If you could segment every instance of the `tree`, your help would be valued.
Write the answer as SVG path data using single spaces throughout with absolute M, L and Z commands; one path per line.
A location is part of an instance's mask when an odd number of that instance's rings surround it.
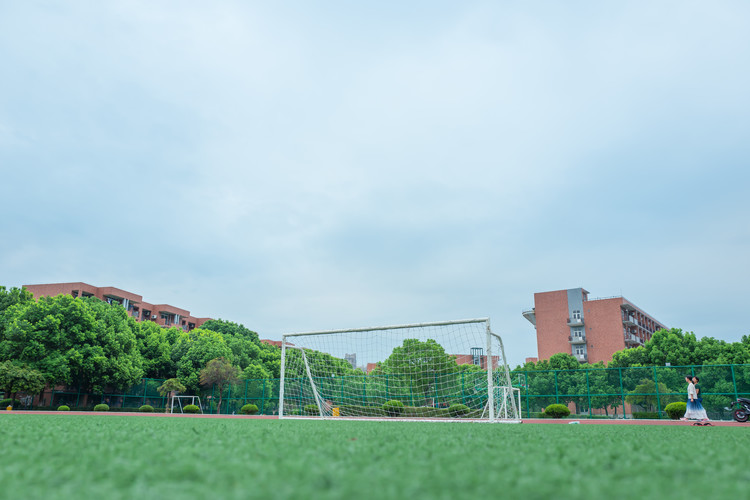
M 21 289 L 14 287 L 8 289 L 4 286 L 0 286 L 0 314 L 10 307 L 16 304 L 21 304 L 33 302 L 33 295 L 25 288 Z
M 166 409 L 165 413 L 169 413 L 170 405 L 170 400 L 176 395 L 180 393 L 185 392 L 186 388 L 177 378 L 171 378 L 166 380 L 162 385 L 157 388 L 157 390 L 162 397 L 166 396 L 167 398 L 165 407 Z
M 639 346 L 634 348 L 621 350 L 614 353 L 612 360 L 607 366 L 610 368 L 622 368 L 636 366 L 644 366 L 650 363 L 649 361 L 646 348 L 642 346 Z
M 654 333 L 649 341 L 644 345 L 649 363 L 652 365 L 662 366 L 668 363 L 674 366 L 682 366 L 694 364 L 697 362 L 694 355 L 697 345 L 696 336 L 691 332 L 684 333 L 681 329 L 673 328 L 669 330 L 663 329 Z
M 100 393 L 107 387 L 118 389 L 130 387 L 142 378 L 142 358 L 138 349 L 135 335 L 130 327 L 125 310 L 119 305 L 111 305 L 92 298 L 74 298 L 65 294 L 54 297 L 42 297 L 39 301 L 19 302 L 11 306 L 0 315 L 0 361 L 13 360 L 40 371 L 48 383 L 74 385 L 85 391 Z
M 656 411 L 657 402 L 663 407 L 672 402 L 680 400 L 679 397 L 668 394 L 671 392 L 663 382 L 659 382 L 658 387 L 658 396 L 657 398 L 656 383 L 651 379 L 642 379 L 641 381 L 630 394 L 625 397 L 626 403 L 638 405 L 650 411 Z
M 456 374 L 459 370 L 454 357 L 446 353 L 443 347 L 433 339 L 422 341 L 415 339 L 405 339 L 402 345 L 395 348 L 387 359 L 378 366 L 382 374 L 400 375 L 404 383 L 411 383 L 412 389 L 425 399 L 425 403 L 429 404 L 429 398 L 434 392 L 434 385 L 441 375 Z
M 233 363 L 242 370 L 255 363 L 260 363 L 275 378 L 280 377 L 280 348 L 260 341 L 258 334 L 242 325 L 224 320 L 209 320 L 200 327 L 204 330 L 210 330 L 221 334 L 232 353 Z
M 176 359 L 173 359 L 173 347 L 180 337 L 187 334 L 182 330 L 176 327 L 164 328 L 151 321 L 145 321 L 140 323 L 136 322 L 134 330 L 136 334 L 139 349 L 143 358 L 144 376 L 148 378 L 171 378 L 176 376 Z
M 200 384 L 205 387 L 217 386 L 218 394 L 217 413 L 220 413 L 224 389 L 229 385 L 238 383 L 240 372 L 239 368 L 235 366 L 227 359 L 221 357 L 209 361 L 205 368 L 200 373 Z
M 615 369 L 606 369 L 602 361 L 592 365 L 590 370 L 587 372 L 589 393 L 591 394 L 591 408 L 603 408 L 608 416 L 609 407 L 615 407 L 615 415 L 618 407 L 622 401 L 620 393 L 619 374 L 619 370 Z
M 188 333 L 181 334 L 173 346 L 172 358 L 176 360 L 176 376 L 184 383 L 188 390 L 198 390 L 200 383 L 200 371 L 212 360 L 218 358 L 225 358 L 232 361 L 232 352 L 226 343 L 222 335 L 216 332 L 200 329 L 195 329 Z
M 46 385 L 44 378 L 41 372 L 22 365 L 15 364 L 9 361 L 0 363 L 0 388 L 5 394 L 5 396 L 15 400 L 18 393 L 23 393 L 30 395 L 38 393 L 42 391 Z

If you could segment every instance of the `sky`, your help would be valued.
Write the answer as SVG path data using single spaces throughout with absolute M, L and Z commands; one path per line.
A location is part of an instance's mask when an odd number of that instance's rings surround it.
M 266 338 L 279 339 L 283 333 L 486 317 L 502 337 L 512 366 L 536 354 L 535 330 L 520 314 L 533 306 L 534 292 L 583 287 L 594 297 L 622 295 L 666 325 L 733 342 L 750 333 L 747 321 L 750 281 L 750 4 L 744 1 L 522 2 L 490 1 L 337 2 L 165 1 L 62 2 L 0 0 L 0 279 L 3 286 L 78 281 L 132 291 L 152 303 L 168 303 L 205 316 L 239 322 Z

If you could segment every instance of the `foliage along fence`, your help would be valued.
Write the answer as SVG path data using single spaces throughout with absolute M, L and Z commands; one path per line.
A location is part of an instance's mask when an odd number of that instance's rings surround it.
M 712 419 L 729 419 L 729 413 L 723 409 L 738 397 L 750 397 L 750 364 L 741 365 L 661 366 L 618 368 L 534 371 L 515 371 L 511 373 L 513 385 L 521 389 L 521 409 L 523 418 L 539 416 L 544 408 L 553 402 L 569 405 L 578 417 L 593 416 L 627 418 L 641 414 L 668 419 L 664 409 L 670 402 L 686 400 L 686 374 L 699 376 L 704 406 Z M 482 372 L 455 373 L 450 384 L 441 376 L 442 383 L 419 387 L 397 376 L 372 375 L 333 377 L 316 380 L 321 391 L 332 395 L 333 403 L 339 405 L 374 406 L 391 399 L 397 399 L 409 406 L 444 406 L 460 402 L 474 409 L 482 408 L 486 402 L 486 375 Z M 156 391 L 164 380 L 144 379 L 126 391 L 96 395 L 67 390 L 54 391 L 51 402 L 54 407 L 64 403 L 72 407 L 92 406 L 103 401 L 113 409 L 136 409 L 145 404 L 164 409 L 167 400 Z M 256 404 L 260 414 L 278 414 L 279 379 L 248 379 L 227 388 L 222 397 L 221 414 L 239 413 L 244 404 Z M 216 413 L 218 397 L 216 388 L 199 391 L 206 413 Z M 313 400 L 309 390 L 302 390 L 297 405 L 300 411 Z M 309 386 L 307 379 L 292 379 L 287 382 Z M 499 376 L 497 383 L 502 384 Z

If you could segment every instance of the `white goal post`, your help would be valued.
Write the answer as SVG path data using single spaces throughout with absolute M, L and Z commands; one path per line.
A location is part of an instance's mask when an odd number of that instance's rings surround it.
M 181 395 L 176 395 L 172 397 L 171 404 L 170 413 L 175 413 L 175 405 L 180 413 L 184 413 L 184 407 L 190 405 L 195 405 L 200 409 L 200 413 L 204 413 L 200 398 L 199 396 L 187 395 L 179 396 Z
M 281 375 L 279 397 L 279 418 L 306 418 L 499 422 L 520 422 L 520 393 L 513 387 L 501 337 L 491 331 L 489 318 L 286 334 L 281 337 Z

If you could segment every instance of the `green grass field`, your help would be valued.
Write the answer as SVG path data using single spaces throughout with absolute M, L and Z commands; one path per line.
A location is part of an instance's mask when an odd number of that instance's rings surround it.
M 688 494 L 700 498 L 747 498 L 750 479 L 746 447 L 750 442 L 747 428 L 676 426 L 556 425 L 322 421 L 288 421 L 241 419 L 159 418 L 95 415 L 33 415 L 1 414 L 0 495 L 4 498 L 102 498 L 111 499 L 228 498 L 350 499 L 363 498 L 446 499 L 469 498 L 679 498 Z

